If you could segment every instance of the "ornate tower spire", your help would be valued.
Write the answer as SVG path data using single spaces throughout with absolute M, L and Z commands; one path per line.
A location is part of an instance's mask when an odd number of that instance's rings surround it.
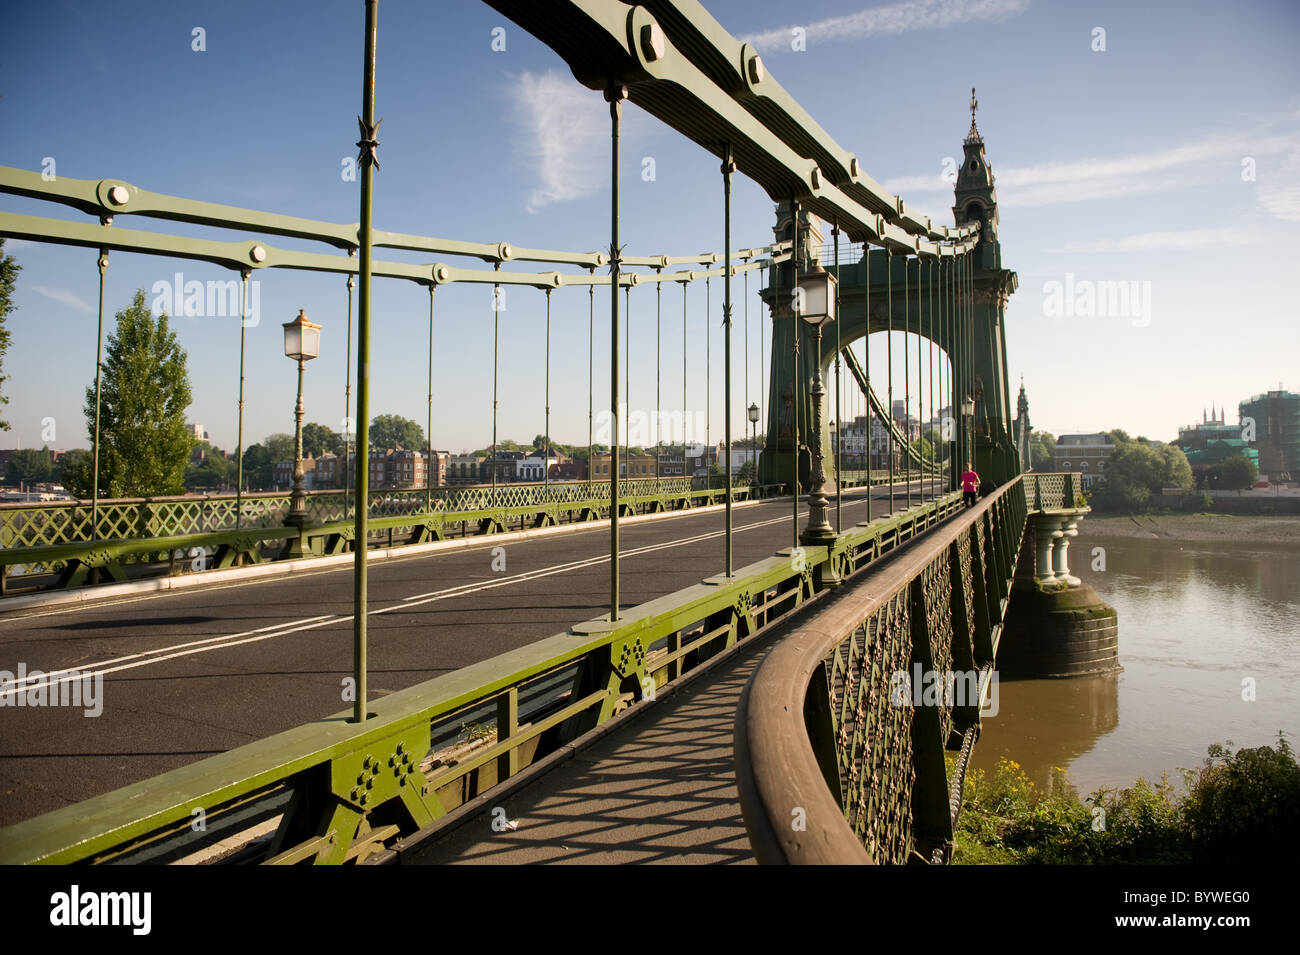
M 976 123 L 976 112 L 978 108 L 978 101 L 975 95 L 975 88 L 972 86 L 970 103 L 971 119 L 971 126 L 965 141 L 967 144 L 978 142 L 982 142 L 982 138 L 978 130 Z
M 1000 269 L 1000 248 L 997 237 L 999 219 L 994 174 L 986 156 L 984 142 L 975 122 L 978 101 L 972 88 L 970 105 L 971 115 L 971 127 L 963 145 L 963 160 L 956 177 L 953 210 L 955 223 L 959 226 L 976 220 L 981 224 L 977 267 L 987 269 Z

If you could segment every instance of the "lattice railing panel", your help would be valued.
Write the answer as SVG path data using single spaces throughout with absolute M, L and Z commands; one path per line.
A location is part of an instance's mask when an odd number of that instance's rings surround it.
M 845 816 L 874 858 L 881 863 L 896 864 L 906 862 L 911 839 L 911 796 L 915 778 L 911 737 L 912 709 L 894 698 L 894 691 L 907 681 L 910 664 L 912 639 L 908 591 L 903 588 L 843 641 L 827 661 L 837 758 Z
M 941 736 L 946 741 L 953 727 L 953 655 L 952 584 L 950 551 L 946 550 L 928 565 L 922 573 L 921 589 L 924 605 L 926 625 L 934 672 L 942 678 L 943 698 L 939 707 Z

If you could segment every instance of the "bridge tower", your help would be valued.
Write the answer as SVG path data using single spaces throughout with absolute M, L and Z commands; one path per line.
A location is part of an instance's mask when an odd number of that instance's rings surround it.
M 1022 472 L 1013 426 L 1005 346 L 1005 307 L 1018 284 L 1016 273 L 1002 267 L 995 181 L 974 116 L 975 104 L 972 90 L 972 122 L 963 145 L 963 161 L 955 182 L 953 210 L 957 226 L 976 221 L 982 224 L 979 242 L 973 253 L 971 325 L 972 380 L 967 383 L 965 368 L 955 370 L 958 415 L 964 396 L 974 400 L 974 419 L 959 424 L 955 453 L 959 465 L 969 457 L 985 482 L 999 484 Z M 789 482 L 794 464 L 794 419 L 798 406 L 799 482 L 806 487 L 810 468 L 811 388 L 813 335 L 799 328 L 799 374 L 794 375 L 791 293 L 796 272 L 792 262 L 770 268 L 764 298 L 773 322 L 766 444 L 758 465 L 761 482 Z M 840 305 L 838 338 L 844 348 L 867 334 L 887 330 L 930 333 L 930 303 L 937 302 L 947 287 L 948 273 L 936 282 L 936 269 L 928 262 L 921 264 L 873 247 L 868 256 L 848 261 L 847 242 L 842 241 L 839 274 Z M 800 211 L 799 271 L 817 259 L 827 271 L 836 271 L 817 218 Z M 823 335 L 820 359 L 824 381 L 834 382 L 833 365 L 836 355 L 836 330 L 828 326 Z M 790 202 L 777 204 L 776 241 L 789 241 L 793 234 Z M 829 426 L 834 414 L 833 403 L 823 414 L 822 440 L 828 476 L 833 474 L 834 462 Z M 883 407 L 888 402 L 884 382 L 872 381 L 872 387 Z M 951 356 L 954 346 L 939 329 L 935 343 Z M 853 376 L 841 369 L 846 395 L 856 384 Z M 938 407 L 948 405 L 948 397 L 935 395 Z M 895 398 L 904 390 L 895 382 Z
M 973 381 L 966 383 L 958 379 L 959 390 L 968 383 L 968 394 L 974 399 L 973 450 L 975 468 L 984 480 L 1000 483 L 1023 471 L 1012 431 L 1013 415 L 1010 400 L 1005 343 L 1005 311 L 1008 298 L 1017 288 L 1017 274 L 1002 267 L 1000 243 L 998 239 L 999 217 L 994 173 L 985 153 L 985 144 L 976 122 L 977 99 L 972 88 L 971 125 L 963 144 L 963 161 L 956 178 L 953 210 L 956 226 L 978 221 L 981 227 L 974 257 L 973 280 Z

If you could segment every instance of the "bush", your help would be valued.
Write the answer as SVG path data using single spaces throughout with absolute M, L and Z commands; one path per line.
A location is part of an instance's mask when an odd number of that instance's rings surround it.
M 1081 802 L 1061 768 L 1055 768 L 1047 791 L 1038 788 L 1014 761 L 1003 759 L 991 777 L 973 769 L 966 778 L 962 815 L 958 824 L 953 862 L 967 864 L 1136 864 L 1207 863 L 1256 864 L 1295 844 L 1300 826 L 1300 766 L 1282 732 L 1276 749 L 1266 746 L 1236 752 L 1214 743 L 1201 770 L 1183 770 L 1187 791 L 1180 799 L 1165 776 L 1155 785 L 1142 778 L 1124 790 L 1100 789 Z

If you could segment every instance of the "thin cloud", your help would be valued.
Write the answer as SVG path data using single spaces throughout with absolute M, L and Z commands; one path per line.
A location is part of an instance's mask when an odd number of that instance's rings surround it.
M 806 41 L 810 44 L 821 42 L 889 36 L 920 30 L 941 29 L 978 21 L 999 21 L 1020 13 L 1028 8 L 1033 0 L 905 0 L 891 5 L 867 8 L 849 15 L 834 17 L 799 25 L 804 29 Z M 764 51 L 791 50 L 794 26 L 789 26 L 740 37 L 743 42 L 747 42 Z
M 1058 251 L 1064 253 L 1092 253 L 1165 251 L 1260 244 L 1266 240 L 1256 230 L 1232 227 L 1227 228 L 1174 231 L 1154 231 L 1125 236 L 1069 243 Z
M 92 314 L 96 309 L 69 290 L 32 285 L 31 289 L 41 295 L 54 301 Z
M 1002 206 L 1028 207 L 1157 193 L 1218 183 L 1240 182 L 1241 160 L 1295 149 L 1297 141 L 1294 136 L 1255 138 L 1244 136 L 1219 136 L 1145 153 L 1036 164 L 1031 166 L 994 168 Z M 1281 176 L 1261 186 L 1260 201 L 1280 218 L 1300 217 L 1300 190 L 1294 177 Z M 951 191 L 952 185 L 937 172 L 933 175 L 896 177 L 885 182 L 884 187 L 903 196 Z
M 1267 168 L 1257 171 L 1258 189 L 1258 199 L 1265 209 L 1280 219 L 1300 222 L 1300 149 L 1290 153 L 1276 170 Z
M 535 213 L 548 205 L 580 199 L 592 194 L 604 183 L 602 160 L 608 156 L 602 145 L 608 131 L 604 120 L 607 113 L 602 101 L 567 75 L 549 71 L 539 75 L 528 72 L 512 77 L 514 101 L 520 151 L 536 178 L 536 184 L 530 193 L 526 205 L 528 213 Z

